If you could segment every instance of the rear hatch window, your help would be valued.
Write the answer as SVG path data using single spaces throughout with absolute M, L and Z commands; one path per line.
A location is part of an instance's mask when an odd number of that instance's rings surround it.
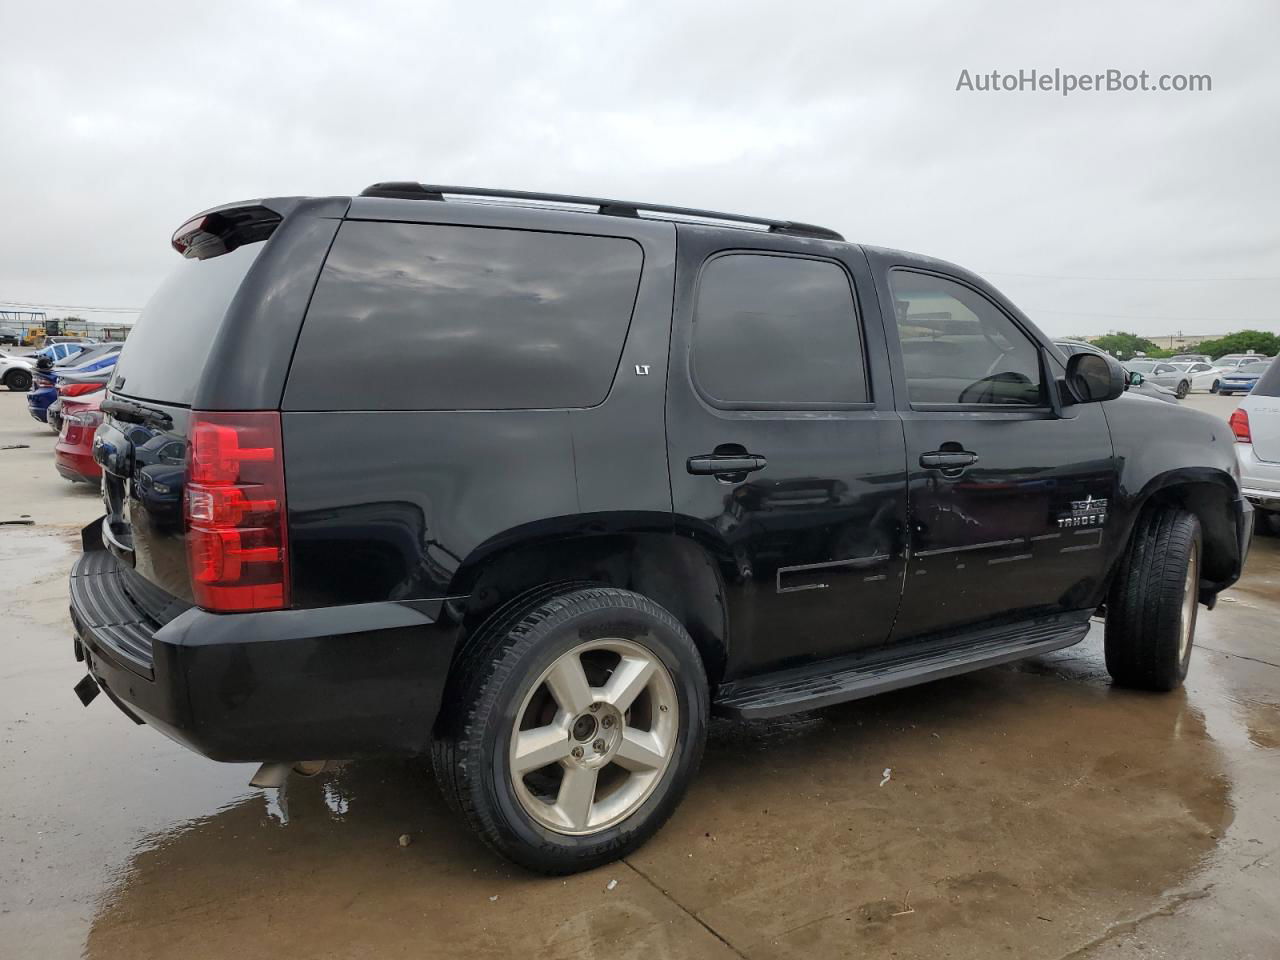
M 217 331 L 238 288 L 265 244 L 251 243 L 211 259 L 183 259 L 147 304 L 125 343 L 112 384 L 114 392 L 130 397 L 182 406 L 190 406 Z

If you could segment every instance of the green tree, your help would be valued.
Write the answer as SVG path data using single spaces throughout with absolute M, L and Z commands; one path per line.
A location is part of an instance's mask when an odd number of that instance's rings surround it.
M 1254 352 L 1274 357 L 1280 350 L 1280 337 L 1273 333 L 1254 330 L 1242 330 L 1216 339 L 1203 341 L 1193 350 L 1217 358 L 1228 354 Z
M 1168 351 L 1148 340 L 1132 333 L 1121 332 L 1094 338 L 1089 342 L 1122 360 L 1132 359 L 1138 352 L 1153 357 L 1162 357 L 1170 355 Z

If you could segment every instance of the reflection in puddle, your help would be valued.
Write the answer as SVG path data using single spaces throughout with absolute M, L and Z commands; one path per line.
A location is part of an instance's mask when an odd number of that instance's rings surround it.
M 621 945 L 666 943 L 659 953 L 698 955 L 694 942 L 670 938 L 670 924 L 683 915 L 654 885 L 719 931 L 737 931 L 746 943 L 785 938 L 818 953 L 864 947 L 921 950 L 944 932 L 954 954 L 997 942 L 1027 955 L 1043 950 L 1046 935 L 1064 949 L 1102 917 L 1145 905 L 1198 866 L 1230 819 L 1228 783 L 1200 712 L 1180 693 L 1160 698 L 1117 691 L 1096 680 L 1097 649 L 1085 647 L 1029 668 L 998 669 L 771 723 L 714 722 L 704 767 L 687 800 L 665 829 L 629 861 L 650 883 L 622 863 L 566 880 L 535 877 L 492 857 L 440 800 L 423 762 L 356 762 L 311 778 L 291 777 L 284 790 L 249 794 L 210 817 L 179 826 L 137 853 L 100 905 L 86 948 L 88 957 L 146 954 L 160 946 L 183 957 L 251 955 L 283 928 L 298 955 L 338 952 L 357 942 L 373 956 L 414 942 L 454 956 L 506 955 L 512 943 L 558 956 L 628 955 Z M 914 927 L 894 914 L 909 890 Z M 1025 926 L 1036 915 L 1053 917 L 1053 929 Z M 628 882 L 610 894 L 604 884 L 619 876 Z M 894 776 L 880 787 L 884 767 Z

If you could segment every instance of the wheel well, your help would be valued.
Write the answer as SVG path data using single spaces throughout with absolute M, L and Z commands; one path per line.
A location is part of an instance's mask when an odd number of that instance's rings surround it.
M 684 625 L 697 646 L 711 684 L 717 683 L 724 673 L 728 650 L 727 619 L 722 586 L 713 560 L 699 545 L 671 534 L 645 533 L 597 535 L 516 546 L 488 560 L 472 587 L 463 618 L 464 631 L 470 635 L 502 604 L 543 584 L 557 581 L 588 580 L 638 592 L 663 606 Z
M 1231 510 L 1232 504 L 1231 496 L 1221 485 L 1210 482 L 1185 482 L 1162 488 L 1154 492 L 1143 506 L 1144 510 L 1165 507 L 1184 509 L 1194 513 L 1200 522 L 1203 550 L 1201 575 L 1203 580 L 1214 582 L 1225 581 L 1231 576 L 1237 549 L 1235 521 Z

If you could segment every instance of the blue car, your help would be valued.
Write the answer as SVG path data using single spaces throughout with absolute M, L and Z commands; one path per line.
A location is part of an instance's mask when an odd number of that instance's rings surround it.
M 56 383 L 64 374 L 73 376 L 101 371 L 115 366 L 122 344 L 108 344 L 92 347 L 82 352 L 68 356 L 48 367 L 36 369 L 33 386 L 27 397 L 29 414 L 38 422 L 47 423 L 49 406 L 57 399 Z M 57 347 L 80 345 L 55 344 L 45 350 Z
M 33 360 L 46 357 L 50 358 L 52 362 L 56 363 L 74 359 L 77 355 L 89 349 L 93 345 L 80 342 L 57 342 L 48 345 L 32 355 Z
M 1249 393 L 1270 365 L 1270 360 L 1263 360 L 1244 363 L 1229 372 L 1224 372 L 1220 377 L 1218 390 L 1220 394 L 1231 395 L 1235 393 Z

